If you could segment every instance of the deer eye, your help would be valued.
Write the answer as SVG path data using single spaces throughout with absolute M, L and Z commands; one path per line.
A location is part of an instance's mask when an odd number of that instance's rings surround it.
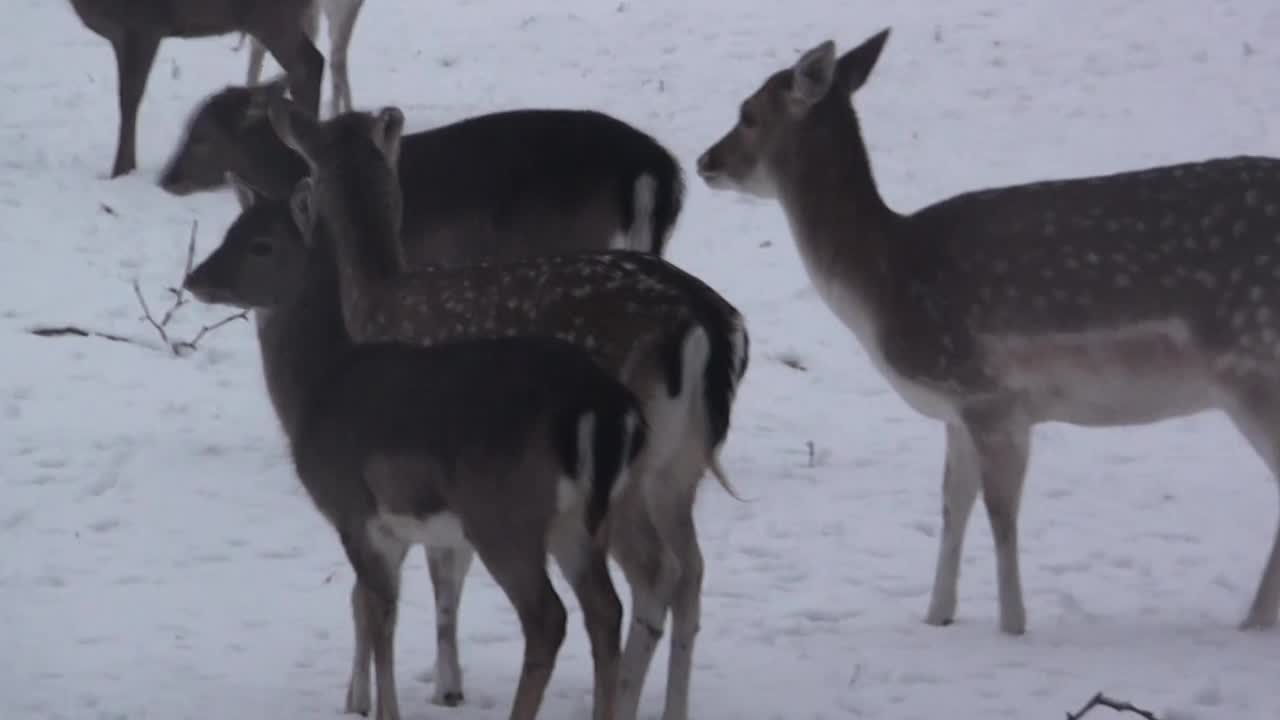
M 273 250 L 271 244 L 264 240 L 253 240 L 249 246 L 249 253 L 255 256 L 262 257 L 270 255 Z
M 755 115 L 745 108 L 740 113 L 739 124 L 745 129 L 751 129 L 755 127 L 757 122 Z

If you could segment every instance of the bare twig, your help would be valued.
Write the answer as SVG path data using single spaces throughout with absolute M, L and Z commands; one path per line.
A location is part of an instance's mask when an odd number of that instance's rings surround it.
M 202 326 L 195 336 L 188 340 L 173 340 L 168 332 L 168 326 L 180 308 L 188 304 L 189 298 L 181 281 L 177 286 L 166 289 L 175 299 L 159 320 L 155 318 L 141 290 L 138 280 L 135 279 L 132 284 L 134 292 L 143 311 L 144 318 L 157 332 L 163 342 L 175 356 L 183 356 L 196 349 L 199 342 L 208 334 L 236 320 L 248 318 L 248 311 L 244 310 L 231 315 L 209 325 Z M 189 276 L 193 269 L 198 228 L 198 221 L 193 220 L 183 275 L 183 279 Z
M 1157 716 L 1151 712 L 1137 707 L 1130 703 L 1114 700 L 1100 692 L 1094 695 L 1077 713 L 1067 713 L 1067 720 L 1078 720 L 1097 707 L 1102 707 L 1114 710 L 1118 712 L 1126 712 L 1134 714 L 1149 720 L 1160 720 Z

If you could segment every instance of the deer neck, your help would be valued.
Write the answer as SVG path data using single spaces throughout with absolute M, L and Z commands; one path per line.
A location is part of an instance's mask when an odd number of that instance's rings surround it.
M 797 133 L 795 140 L 775 153 L 772 170 L 781 203 L 806 271 L 823 300 L 863 342 L 871 342 L 879 306 L 887 291 L 890 244 L 895 223 L 900 219 L 879 194 L 856 118 L 846 99 L 833 107 L 829 101 L 813 109 L 806 128 Z
M 358 340 L 363 339 L 367 328 L 377 315 L 387 313 L 387 303 L 394 294 L 391 290 L 399 279 L 409 271 L 397 225 L 393 223 L 385 227 L 375 228 L 345 227 L 338 229 L 330 240 L 338 261 L 337 280 L 341 309 L 348 332 Z
M 326 264 L 311 259 L 313 267 L 305 286 L 296 297 L 278 307 L 255 310 L 265 381 L 272 404 L 287 435 L 294 438 L 308 409 L 327 385 L 327 381 L 337 369 L 343 366 L 355 346 L 345 329 L 338 294 L 336 269 L 331 260 Z

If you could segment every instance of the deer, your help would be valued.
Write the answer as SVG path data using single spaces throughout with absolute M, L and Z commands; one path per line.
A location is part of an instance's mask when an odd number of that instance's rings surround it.
M 729 430 L 733 399 L 748 367 L 749 341 L 743 318 L 736 308 L 704 282 L 654 254 L 620 250 L 551 254 L 516 260 L 488 260 L 454 268 L 436 264 L 407 268 L 395 218 L 401 216 L 397 168 L 404 113 L 392 105 L 372 112 L 348 112 L 321 123 L 287 103 L 272 104 L 268 115 L 278 135 L 309 163 L 310 207 L 319 209 L 311 227 L 297 230 L 331 246 L 339 261 L 339 289 L 345 325 L 357 342 L 399 342 L 425 346 L 464 338 L 543 335 L 569 341 L 591 351 L 598 363 L 616 375 L 639 399 L 649 426 L 648 439 L 631 473 L 636 479 L 620 494 L 610 514 L 608 551 L 620 566 L 632 591 L 631 624 L 623 650 L 619 684 L 618 718 L 635 719 L 646 674 L 670 613 L 672 618 L 664 720 L 687 719 L 694 645 L 700 622 L 703 560 L 692 513 L 700 480 L 708 470 L 730 494 L 735 494 L 718 460 Z M 287 223 L 275 219 L 274 232 L 285 232 Z
M 1210 159 L 1088 177 L 1049 180 L 963 192 L 905 215 L 891 208 L 880 195 L 851 98 L 869 77 L 890 34 L 887 27 L 838 57 L 831 39 L 805 51 L 791 67 L 774 72 L 740 104 L 736 124 L 697 158 L 697 173 L 710 188 L 779 202 L 808 277 L 825 305 L 854 336 L 878 371 L 913 410 L 945 425 L 941 535 L 926 623 L 941 627 L 955 620 L 962 541 L 980 489 L 994 538 L 1000 631 L 1016 636 L 1026 631 L 1018 555 L 1018 514 L 1034 425 L 1053 421 L 1094 428 L 1138 425 L 1215 409 L 1224 411 L 1275 475 L 1280 468 L 1280 393 L 1273 382 L 1280 370 L 1280 295 L 1271 289 L 1280 272 L 1275 240 L 1280 232 L 1280 160 L 1250 156 Z M 1280 602 L 1280 537 L 1278 532 L 1241 630 L 1274 627 Z
M 630 467 L 645 444 L 645 419 L 636 398 L 582 348 L 562 340 L 531 336 L 467 339 L 424 347 L 395 343 L 355 343 L 344 327 L 337 287 L 337 260 L 328 247 L 295 233 L 283 237 L 260 233 L 254 222 L 265 214 L 250 206 L 247 220 L 232 225 L 220 246 L 185 278 L 184 285 L 198 300 L 254 311 L 268 395 L 287 438 L 296 472 L 313 503 L 335 529 L 356 576 L 350 599 L 357 642 L 345 710 L 366 715 L 370 710 L 369 664 L 371 656 L 377 692 L 374 718 L 400 720 L 393 652 L 401 567 L 409 546 L 426 545 L 437 592 L 458 593 L 472 553 L 477 553 L 518 614 L 525 641 L 523 665 L 509 716 L 513 720 L 532 720 L 537 715 L 565 633 L 566 611 L 547 575 L 546 556 L 554 557 L 582 606 L 594 667 L 594 720 L 613 719 L 620 648 L 621 603 L 609 575 L 603 541 L 614 501 L 630 482 Z M 311 225 L 315 212 L 303 180 L 289 210 L 299 226 Z M 285 283 L 274 273 L 286 263 L 292 274 Z
M 335 115 L 345 110 L 353 110 L 353 106 L 347 62 L 348 51 L 354 26 L 365 0 L 315 0 L 303 19 L 304 28 L 314 44 L 317 39 L 319 28 L 319 17 L 321 9 L 327 21 L 330 42 L 330 51 L 328 57 L 332 90 L 330 101 L 331 114 Z M 251 86 L 257 85 L 261 79 L 266 50 L 265 46 L 255 38 L 249 37 L 249 59 L 246 83 Z
M 111 174 L 112 180 L 136 169 L 137 115 L 150 71 L 162 40 L 168 37 L 203 38 L 241 31 L 259 40 L 286 71 L 289 86 L 301 105 L 313 114 L 318 114 L 324 58 L 311 42 L 303 28 L 303 19 L 312 0 L 98 0 L 71 0 L 72 7 L 84 26 L 111 43 L 116 61 L 119 108 L 118 141 Z
M 681 168 L 675 157 L 654 138 L 619 119 L 596 111 L 564 109 L 522 109 L 482 115 L 403 136 L 397 168 L 404 198 L 403 241 L 410 263 L 455 266 L 489 258 L 514 258 L 583 250 L 626 249 L 662 254 L 682 208 L 684 186 Z M 258 86 L 230 86 L 209 96 L 193 111 L 184 134 L 161 175 L 160 186 L 177 196 L 226 187 L 226 173 L 232 172 L 260 193 L 286 198 L 308 170 L 303 159 L 276 136 L 266 113 L 272 102 L 290 103 L 281 81 Z

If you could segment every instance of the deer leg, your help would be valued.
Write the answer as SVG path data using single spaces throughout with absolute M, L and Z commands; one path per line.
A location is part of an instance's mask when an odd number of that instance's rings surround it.
M 342 533 L 342 543 L 358 579 L 352 595 L 353 614 L 356 618 L 357 639 L 363 630 L 371 649 L 377 695 L 374 714 L 375 720 L 399 720 L 398 697 L 394 675 L 394 640 L 401 566 L 409 545 L 369 523 L 356 531 Z M 354 671 L 353 682 L 349 687 L 348 701 L 360 699 Z
M 563 528 L 553 539 L 552 551 L 563 573 L 573 589 L 582 609 L 585 627 L 590 641 L 593 661 L 594 685 L 593 720 L 614 720 L 620 660 L 620 643 L 622 607 L 608 570 L 607 557 L 602 549 L 595 545 L 584 527 Z
M 254 35 L 267 49 L 287 74 L 290 92 L 300 106 L 318 119 L 322 83 L 325 63 L 324 57 L 309 38 L 303 27 L 284 25 L 254 31 Z
M 970 423 L 969 429 L 977 454 L 981 475 L 982 493 L 993 535 L 996 555 L 1000 630 L 1006 634 L 1017 635 L 1025 633 L 1026 621 L 1018 558 L 1017 518 L 1029 453 L 1030 430 L 1028 426 L 1003 415 L 998 420 Z
M 110 177 L 115 178 L 128 173 L 136 169 L 136 142 L 138 110 L 161 39 L 150 35 L 124 30 L 111 39 L 117 64 L 118 80 L 118 95 L 120 118 L 116 155 Z
M 249 57 L 246 84 L 251 86 L 257 84 L 261 76 L 265 57 L 266 50 L 262 43 L 255 38 L 249 36 Z
M 1271 471 L 1273 478 L 1280 482 L 1280 398 L 1269 390 L 1253 387 L 1233 394 L 1235 400 L 1227 407 L 1227 413 L 1236 427 L 1246 438 Z M 1238 628 L 1242 630 L 1260 630 L 1275 626 L 1280 610 L 1280 528 L 1278 528 L 1250 609 Z
M 611 549 L 622 568 L 632 591 L 632 618 L 623 650 L 619 675 L 618 720 L 632 720 L 636 717 L 645 680 L 658 644 L 664 633 L 667 613 L 672 604 L 681 573 L 680 559 L 667 544 L 667 540 L 652 523 L 652 510 L 642 511 L 633 508 L 631 512 L 617 512 L 611 518 Z
M 963 426 L 948 424 L 946 432 L 946 452 L 942 488 L 943 503 L 942 512 L 942 527 L 931 599 L 925 622 L 930 625 L 944 626 L 953 623 L 957 604 L 958 584 L 964 537 L 980 485 L 979 472 L 976 462 L 972 441 Z
M 547 574 L 547 547 L 544 532 L 529 526 L 529 517 L 515 520 L 505 514 L 473 519 L 466 524 L 465 532 L 492 578 L 504 592 L 517 613 L 524 637 L 523 663 L 509 716 L 510 720 L 534 720 L 542 703 L 565 633 L 566 611 Z
M 329 62 L 332 86 L 331 111 L 333 115 L 352 110 L 353 106 L 348 71 L 348 51 L 354 27 L 364 0 L 349 0 L 345 2 L 329 5 L 329 19 L 330 51 Z
M 684 506 L 673 523 L 672 547 L 680 549 L 680 575 L 675 588 L 671 607 L 672 625 L 666 694 L 663 720 L 687 720 L 694 645 L 700 627 L 701 599 L 704 565 L 692 514 L 692 501 Z
M 472 548 L 435 548 L 428 547 L 426 553 L 435 596 L 436 616 L 437 652 L 434 674 L 435 689 L 432 700 L 434 704 L 450 707 L 459 706 L 464 700 L 462 674 L 458 656 L 457 619 L 463 585 L 474 556 Z
M 355 634 L 353 660 L 344 712 L 367 715 L 372 708 L 372 699 L 370 685 L 370 666 L 372 658 L 372 650 L 363 593 L 358 580 L 352 583 L 351 604 Z

